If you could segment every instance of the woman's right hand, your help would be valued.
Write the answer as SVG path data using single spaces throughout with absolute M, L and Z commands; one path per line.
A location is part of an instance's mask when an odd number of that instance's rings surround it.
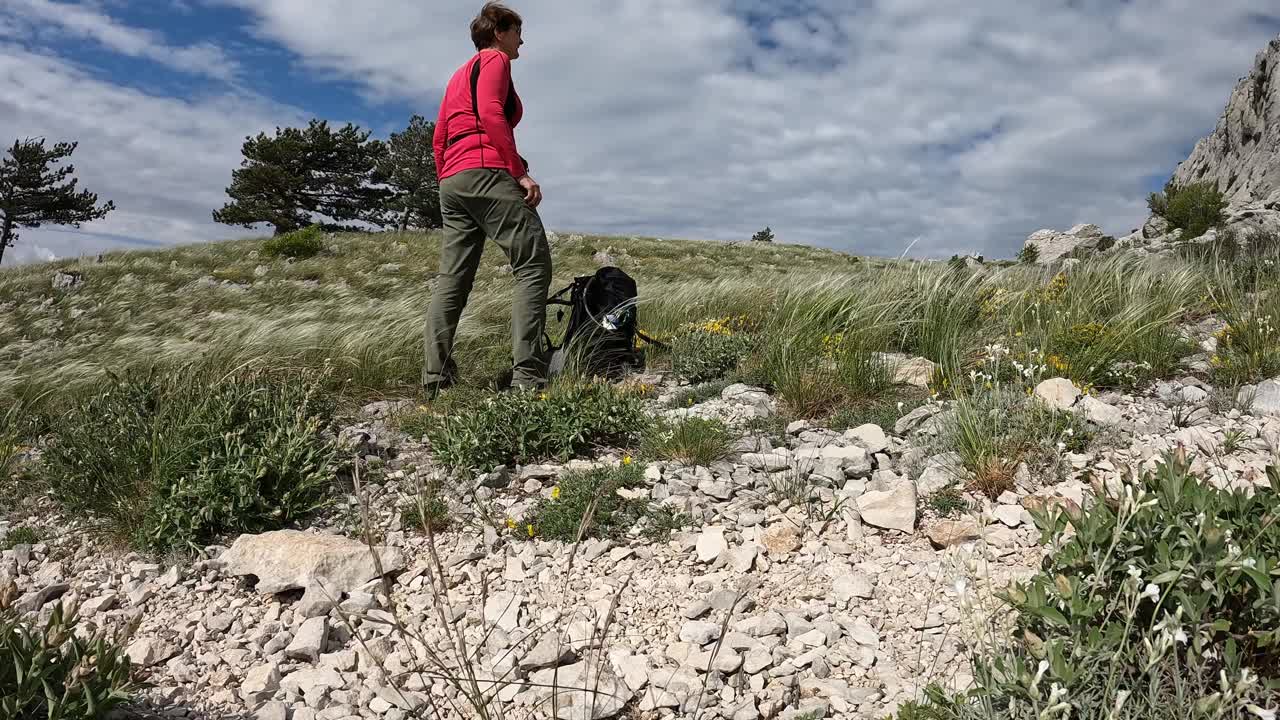
M 520 185 L 526 192 L 525 201 L 530 207 L 536 208 L 542 199 L 542 195 L 540 187 L 537 182 L 532 179 L 532 177 L 526 174 L 517 180 Z

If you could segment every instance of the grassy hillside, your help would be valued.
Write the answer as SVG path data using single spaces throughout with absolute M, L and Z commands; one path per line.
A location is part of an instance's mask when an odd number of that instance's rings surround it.
M 943 390 L 983 367 L 986 345 L 1001 344 L 1023 367 L 1036 366 L 1094 387 L 1131 386 L 1183 370 L 1178 363 L 1197 349 L 1180 327 L 1216 312 L 1237 328 L 1237 341 L 1213 372 L 1233 383 L 1256 381 L 1277 372 L 1267 318 L 1278 304 L 1274 258 L 1151 259 L 1121 254 L 1084 263 L 1067 273 L 1037 265 L 958 267 L 953 264 L 872 260 L 804 246 L 573 236 L 555 238 L 553 291 L 604 262 L 620 265 L 638 278 L 642 297 L 641 325 L 651 335 L 668 338 L 706 320 L 730 334 L 729 318 L 749 341 L 755 380 L 789 397 L 796 412 L 820 410 L 825 381 L 821 364 L 836 344 L 860 357 L 881 351 L 920 355 L 940 365 L 934 388 Z M 417 388 L 424 314 L 437 261 L 437 234 L 345 234 L 326 238 L 320 255 L 296 261 L 265 256 L 262 239 L 194 245 L 159 251 L 110 253 L 96 260 L 35 264 L 0 273 L 0 396 L 29 396 L 47 391 L 65 397 L 97 385 L 105 373 L 143 366 L 200 363 L 217 370 L 254 362 L 273 368 L 333 368 L 352 398 L 413 395 Z M 458 352 L 466 383 L 483 387 L 507 363 L 512 280 L 501 252 L 489 245 L 460 331 Z M 80 274 L 75 287 L 58 289 L 54 276 L 61 271 Z M 687 358 L 713 351 L 696 342 L 684 348 Z M 560 327 L 551 314 L 552 337 Z
M 329 359 L 360 388 L 369 391 L 406 391 L 416 382 L 422 355 L 422 325 L 429 298 L 429 282 L 438 265 L 438 234 L 339 235 L 326 240 L 327 250 L 314 258 L 295 261 L 262 258 L 260 239 L 184 246 L 166 250 L 107 253 L 100 261 L 43 263 L 0 272 L 0 394 L 92 386 L 102 373 L 156 361 L 166 363 L 207 360 L 230 366 L 250 360 L 317 366 Z M 638 279 L 644 299 L 643 321 L 650 332 L 666 334 L 691 313 L 741 311 L 744 298 L 767 303 L 768 293 L 809 285 L 821 276 L 849 277 L 863 270 L 858 258 L 829 251 L 796 246 L 574 236 L 555 240 L 553 291 L 600 265 L 592 257 L 604 250 Z M 459 335 L 459 348 L 472 380 L 497 373 L 506 357 L 512 281 L 501 251 L 489 244 Z M 56 291 L 51 280 L 60 269 L 83 274 L 80 287 Z

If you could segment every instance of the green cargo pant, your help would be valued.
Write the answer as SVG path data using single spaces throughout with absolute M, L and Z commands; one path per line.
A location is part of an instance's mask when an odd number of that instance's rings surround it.
M 508 257 L 516 283 L 512 314 L 512 384 L 519 386 L 538 386 L 546 382 L 546 359 L 541 352 L 552 266 L 547 237 L 538 213 L 524 202 L 524 190 L 507 171 L 487 168 L 466 170 L 444 179 L 440 184 L 443 235 L 439 270 L 432 293 L 425 327 L 425 358 L 422 379 L 425 386 L 452 382 L 458 370 L 452 354 L 456 330 L 470 293 L 487 237 L 493 239 Z

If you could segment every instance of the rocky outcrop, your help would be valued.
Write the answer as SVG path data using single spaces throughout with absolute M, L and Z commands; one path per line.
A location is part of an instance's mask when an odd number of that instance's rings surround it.
M 1265 209 L 1280 210 L 1280 72 L 1280 36 L 1257 54 L 1252 69 L 1236 86 L 1213 132 L 1199 141 L 1186 161 L 1180 164 L 1172 177 L 1179 184 L 1202 181 L 1215 181 L 1233 208 L 1261 204 Z
M 1024 243 L 1024 248 L 1033 247 L 1037 249 L 1037 261 L 1041 264 L 1049 264 L 1067 257 L 1076 258 L 1106 250 L 1114 244 L 1115 239 L 1105 235 L 1096 224 L 1079 224 L 1064 232 L 1047 229 L 1039 230 L 1029 236 Z

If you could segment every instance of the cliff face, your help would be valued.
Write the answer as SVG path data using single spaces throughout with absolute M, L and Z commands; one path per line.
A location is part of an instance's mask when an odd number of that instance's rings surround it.
M 1214 131 L 1198 142 L 1190 156 L 1175 170 L 1174 179 L 1180 184 L 1205 180 L 1216 180 L 1232 206 L 1255 205 L 1280 210 L 1280 36 L 1258 53 L 1250 73 L 1238 83 Z

